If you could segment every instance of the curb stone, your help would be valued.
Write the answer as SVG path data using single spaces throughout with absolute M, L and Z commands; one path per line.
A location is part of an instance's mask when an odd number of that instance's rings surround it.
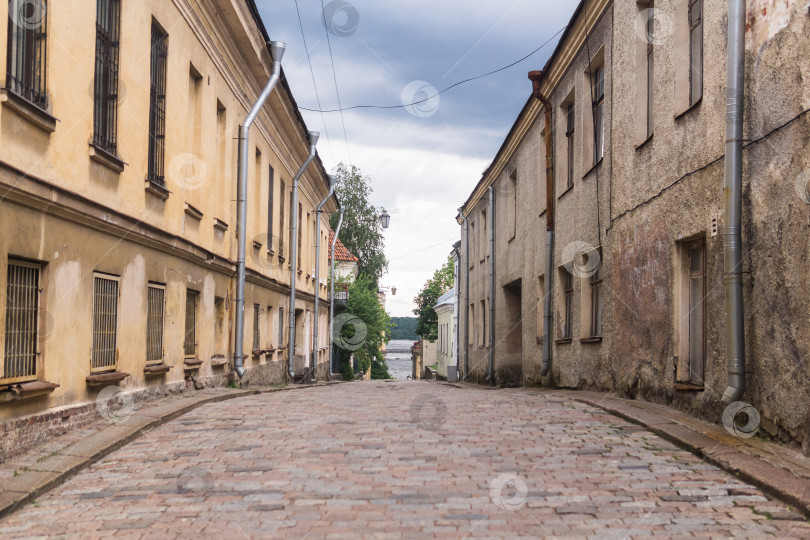
M 810 518 L 810 480 L 802 478 L 784 468 L 775 466 L 760 458 L 746 453 L 734 447 L 700 433 L 672 419 L 648 410 L 637 409 L 613 397 L 609 400 L 572 395 L 573 400 L 596 407 L 616 416 L 645 428 L 651 432 L 689 452 L 751 484 L 755 485 L 774 497 L 794 507 L 806 518 Z

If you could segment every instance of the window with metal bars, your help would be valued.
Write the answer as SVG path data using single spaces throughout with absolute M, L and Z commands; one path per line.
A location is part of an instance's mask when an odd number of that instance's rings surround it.
M 37 356 L 40 265 L 19 261 L 9 261 L 7 271 L 7 280 L 5 322 L 5 349 L 4 360 L 0 374 L 0 382 L 7 383 L 22 382 L 36 379 L 36 362 Z
M 111 276 L 95 275 L 94 280 L 93 325 L 93 339 L 91 363 L 91 371 L 107 371 L 117 369 L 117 316 L 119 289 L 119 278 Z
M 574 294 L 573 283 L 573 274 L 564 268 L 562 271 L 562 281 L 564 297 L 564 324 L 562 328 L 562 332 L 561 339 L 572 339 L 573 308 L 573 298 Z
M 94 127 L 93 144 L 113 154 L 117 154 L 118 83 L 120 36 L 120 0 L 97 0 L 96 43 L 94 99 Z
M 196 314 L 198 292 L 191 290 L 187 290 L 186 299 L 185 322 L 184 353 L 186 357 L 195 357 L 197 352 L 196 333 Z
M 702 8 L 703 4 L 703 0 L 690 0 L 688 12 L 689 21 L 690 59 L 690 106 L 695 104 L 702 98 L 703 80 L 703 12 Z
M 267 248 L 271 250 L 274 249 L 273 230 L 274 199 L 274 170 L 272 166 L 269 169 L 269 178 L 268 201 L 267 239 Z
M 599 264 L 590 279 L 591 297 L 591 325 L 590 337 L 594 338 L 602 336 L 602 275 L 601 264 Z
M 151 56 L 149 128 L 148 161 L 148 180 L 165 188 L 164 165 L 165 139 L 166 103 L 166 79 L 168 35 L 153 21 L 151 37 Z
M 567 126 L 566 132 L 567 144 L 567 187 L 569 188 L 573 186 L 574 182 L 574 143 L 575 121 L 575 108 L 574 103 L 568 103 L 566 112 Z
M 284 342 L 284 308 L 279 307 L 278 314 L 278 346 L 283 348 Z
M 279 256 L 283 257 L 284 253 L 285 241 L 285 219 L 286 197 L 286 185 L 284 181 L 281 181 L 280 227 L 279 244 Z
M 147 364 L 154 363 L 162 363 L 164 358 L 163 334 L 164 328 L 164 310 L 165 286 L 149 284 L 148 289 L 147 322 L 147 355 L 146 360 Z
M 253 308 L 254 312 L 254 317 L 253 321 L 254 325 L 253 330 L 253 345 L 252 349 L 255 351 L 260 349 L 260 313 L 261 309 L 259 304 L 254 304 Z
M 46 80 L 46 59 L 47 43 L 46 22 L 47 7 L 46 0 L 10 0 L 9 5 L 9 15 L 6 84 L 7 90 L 43 109 L 47 109 Z

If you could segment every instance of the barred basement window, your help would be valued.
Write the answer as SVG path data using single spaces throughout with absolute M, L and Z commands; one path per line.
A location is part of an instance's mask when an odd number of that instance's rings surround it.
M 147 364 L 154 363 L 162 363 L 164 355 L 163 339 L 165 286 L 149 284 L 148 289 L 147 326 L 147 355 L 146 360 Z
M 117 315 L 119 288 L 119 277 L 96 275 L 94 279 L 93 324 L 93 337 L 91 367 L 92 372 L 115 370 L 117 366 Z
M 119 68 L 120 28 L 120 0 L 97 0 L 96 45 L 94 99 L 94 129 L 93 144 L 115 155 L 117 151 L 118 74 Z
M 196 313 L 198 292 L 187 289 L 186 300 L 185 324 L 184 353 L 186 357 L 196 357 Z
M 43 109 L 47 108 L 46 81 L 46 57 L 47 45 L 46 22 L 47 7 L 46 0 L 11 0 L 8 5 L 9 15 L 6 86 L 8 90 Z
M 36 369 L 38 330 L 39 279 L 40 271 L 39 265 L 18 261 L 10 261 L 8 265 L 6 303 L 5 344 L 4 362 L 0 374 L 0 380 L 3 384 L 36 380 Z
M 151 57 L 149 131 L 148 160 L 148 180 L 165 188 L 164 167 L 166 100 L 166 80 L 168 35 L 153 21 L 151 40 Z

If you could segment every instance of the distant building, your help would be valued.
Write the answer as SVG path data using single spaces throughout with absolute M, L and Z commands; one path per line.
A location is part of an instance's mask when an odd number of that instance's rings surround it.
M 434 307 L 438 317 L 438 338 L 436 344 L 437 349 L 436 358 L 437 371 L 440 376 L 444 378 L 448 378 L 448 367 L 457 365 L 456 363 L 454 345 L 454 337 L 455 333 L 454 328 L 455 306 L 456 289 L 453 288 L 441 296 Z
M 357 257 L 350 252 L 338 237 L 335 247 L 334 259 L 335 261 L 335 274 L 338 279 L 347 278 L 349 282 L 353 282 L 359 275 L 359 261 Z M 329 235 L 329 249 L 331 258 L 331 247 L 334 237 L 334 231 L 330 230 Z

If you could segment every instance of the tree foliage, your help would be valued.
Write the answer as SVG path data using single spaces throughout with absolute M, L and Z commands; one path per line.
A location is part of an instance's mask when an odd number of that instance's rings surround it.
M 337 179 L 335 190 L 344 212 L 343 221 L 339 235 L 340 240 L 359 260 L 359 273 L 374 277 L 375 286 L 387 269 L 388 261 L 385 256 L 383 230 L 378 217 L 378 210 L 368 201 L 372 190 L 369 177 L 363 175 L 355 165 L 347 166 L 341 162 L 334 173 Z M 330 225 L 335 231 L 340 215 L 335 214 L 330 217 Z
M 366 371 L 371 368 L 372 378 L 390 378 L 384 356 L 380 351 L 383 344 L 389 340 L 392 325 L 390 317 L 383 308 L 378 299 L 376 281 L 370 276 L 361 274 L 349 287 L 349 299 L 346 313 L 352 316 L 343 319 L 349 321 L 340 328 L 340 342 L 348 346 L 340 350 L 341 364 L 344 376 L 351 372 L 351 366 L 344 367 L 353 353 L 358 362 L 359 371 Z
M 439 297 L 451 289 L 454 284 L 454 262 L 452 257 L 448 257 L 446 263 L 440 268 L 435 271 L 433 277 L 427 281 L 414 300 L 417 307 L 412 311 L 417 317 L 416 333 L 424 339 L 433 342 L 438 338 L 438 317 L 434 309 Z
M 417 318 L 413 317 L 392 317 L 393 327 L 391 333 L 391 340 L 407 340 L 416 341 L 418 338 L 416 332 Z

